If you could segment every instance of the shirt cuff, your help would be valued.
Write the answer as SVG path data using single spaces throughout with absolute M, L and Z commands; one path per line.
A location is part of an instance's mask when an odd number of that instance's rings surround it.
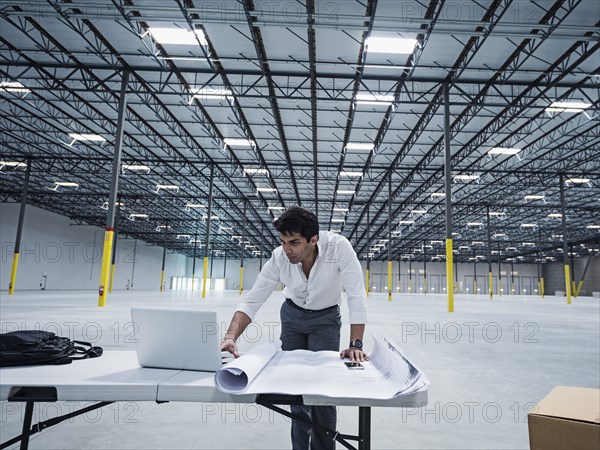
M 257 311 L 257 309 L 252 307 L 246 303 L 242 302 L 236 307 L 236 311 L 238 311 L 242 312 L 247 315 L 250 319 L 252 322 L 254 319 L 254 317 Z

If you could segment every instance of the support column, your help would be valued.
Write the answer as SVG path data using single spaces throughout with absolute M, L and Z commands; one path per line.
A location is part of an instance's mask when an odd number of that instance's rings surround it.
M 542 298 L 544 298 L 544 283 L 542 262 L 542 255 L 541 250 L 542 246 L 541 231 L 542 230 L 538 229 L 538 283 L 538 295 L 541 295 Z
M 488 262 L 488 267 L 489 299 L 492 300 L 493 298 L 493 275 L 492 270 L 491 247 L 491 229 L 490 212 L 490 208 L 488 205 L 487 210 L 487 240 Z
M 474 273 L 473 271 L 474 275 L 473 294 L 476 295 L 477 295 L 477 270 L 476 265 L 477 267 L 476 249 L 474 248 L 473 248 L 474 268 L 473 266 Z
M 567 304 L 571 304 L 571 280 L 569 260 L 568 241 L 566 218 L 566 210 L 564 190 L 565 186 L 564 174 L 560 174 L 560 191 L 561 213 L 562 226 L 563 244 L 563 258 L 564 268 L 565 290 L 567 300 Z
M 427 256 L 426 241 L 424 241 L 422 245 L 423 245 L 423 291 L 426 296 L 427 293 Z
M 162 265 L 161 269 L 160 288 L 160 292 L 164 292 L 164 281 L 165 267 L 166 259 L 167 247 L 166 243 L 167 239 L 167 235 L 168 225 L 165 225 L 165 227 L 163 245 Z
M 134 249 L 132 265 L 131 281 L 130 288 L 133 288 L 134 284 L 135 266 L 137 259 L 137 239 L 134 239 Z
M 115 226 L 113 238 L 113 245 L 112 260 L 110 277 L 109 288 L 109 293 L 112 293 L 113 287 L 115 270 L 117 249 L 118 249 L 118 238 L 117 225 L 119 224 L 118 220 L 120 215 L 120 206 L 121 202 L 120 200 L 120 196 L 118 196 L 119 201 L 117 201 L 116 207 L 116 211 Z
M 191 289 L 192 293 L 194 291 L 195 283 L 195 274 L 196 262 L 197 242 L 197 231 L 194 235 L 193 260 L 192 258 L 192 276 Z
M 391 205 L 392 189 L 392 170 L 391 167 L 388 176 L 388 265 L 387 269 L 388 287 L 388 301 L 392 301 L 393 280 L 391 250 L 392 243 L 391 234 L 392 207 Z
M 514 295 L 516 294 L 515 290 L 514 275 L 514 262 L 511 260 L 510 266 L 511 274 L 510 280 L 511 278 L 511 294 Z
M 500 244 L 498 241 L 498 285 L 499 283 L 498 289 L 498 293 L 501 298 L 503 293 L 503 288 L 501 271 L 501 267 L 500 248 Z
M 19 216 L 14 251 L 11 274 L 9 284 L 9 295 L 13 295 L 16 283 L 16 278 L 19 260 L 20 246 L 22 235 L 22 231 L 24 222 L 24 218 L 27 201 L 31 170 L 31 160 L 27 160 L 27 164 L 20 206 Z
M 451 161 L 450 134 L 450 116 L 449 93 L 449 86 L 446 82 L 443 87 L 444 101 L 444 131 L 445 183 L 445 202 L 446 236 L 446 274 L 448 303 L 447 308 L 448 312 L 454 312 L 454 301 L 453 246 L 452 223 Z
M 208 211 L 206 227 L 205 254 L 204 252 L 203 269 L 202 294 L 202 298 L 205 298 L 206 294 L 206 280 L 208 268 L 208 258 L 209 250 L 210 234 L 210 230 L 212 211 L 213 194 L 214 174 L 214 165 L 211 165 L 210 180 L 209 188 Z
M 569 258 L 570 262 L 571 286 L 571 290 L 572 296 L 577 297 L 578 295 L 575 282 L 575 270 L 573 246 L 572 244 L 569 244 Z
M 409 295 L 412 294 L 412 254 L 409 254 Z
M 367 251 L 366 274 L 366 294 L 368 298 L 370 291 L 370 254 L 371 250 L 370 237 L 370 208 L 369 204 L 366 205 L 367 211 Z
M 115 146 L 112 169 L 110 190 L 108 202 L 108 210 L 105 231 L 102 263 L 101 270 L 99 290 L 98 306 L 103 307 L 106 303 L 107 292 L 109 277 L 109 271 L 113 248 L 113 237 L 115 218 L 115 210 L 120 170 L 124 127 L 126 104 L 126 95 L 129 77 L 129 72 L 124 69 L 122 77 L 119 99 L 117 122 L 117 129 L 115 139 Z
M 246 225 L 247 219 L 246 221 L 247 205 L 248 201 L 244 199 L 243 218 L 243 224 L 241 238 L 241 247 L 240 270 L 239 293 L 242 296 L 243 288 L 244 266 L 244 258 L 245 250 L 243 240 L 244 242 L 246 231 Z

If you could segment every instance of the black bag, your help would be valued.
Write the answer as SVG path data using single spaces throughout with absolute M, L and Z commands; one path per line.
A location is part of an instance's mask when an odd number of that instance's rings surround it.
M 102 355 L 103 351 L 102 347 L 93 347 L 90 343 L 57 336 L 55 333 L 37 330 L 23 330 L 0 334 L 0 367 L 28 365 L 48 365 L 69 364 L 74 360 L 98 357 Z

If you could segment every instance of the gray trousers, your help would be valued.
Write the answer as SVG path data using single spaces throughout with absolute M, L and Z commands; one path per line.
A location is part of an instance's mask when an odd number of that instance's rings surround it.
M 286 300 L 282 305 L 280 314 L 282 327 L 281 338 L 283 350 L 289 350 L 302 349 L 316 351 L 326 350 L 339 351 L 340 347 L 340 338 L 341 318 L 339 307 L 320 311 L 305 312 L 289 305 Z M 300 421 L 292 419 L 291 435 L 293 450 L 335 450 L 335 442 L 332 437 L 325 434 Z M 302 406 L 292 405 L 290 409 L 293 413 L 313 422 L 317 423 L 336 431 L 337 423 L 336 407 L 332 406 Z

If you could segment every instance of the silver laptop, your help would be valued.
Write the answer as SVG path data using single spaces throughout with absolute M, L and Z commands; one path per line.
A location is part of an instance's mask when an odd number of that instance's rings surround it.
M 216 371 L 222 367 L 223 363 L 222 354 L 220 350 L 220 336 L 219 325 L 216 312 L 190 309 L 134 307 L 131 310 L 132 319 L 137 328 L 135 336 L 138 362 L 140 366 L 147 367 L 203 371 Z

